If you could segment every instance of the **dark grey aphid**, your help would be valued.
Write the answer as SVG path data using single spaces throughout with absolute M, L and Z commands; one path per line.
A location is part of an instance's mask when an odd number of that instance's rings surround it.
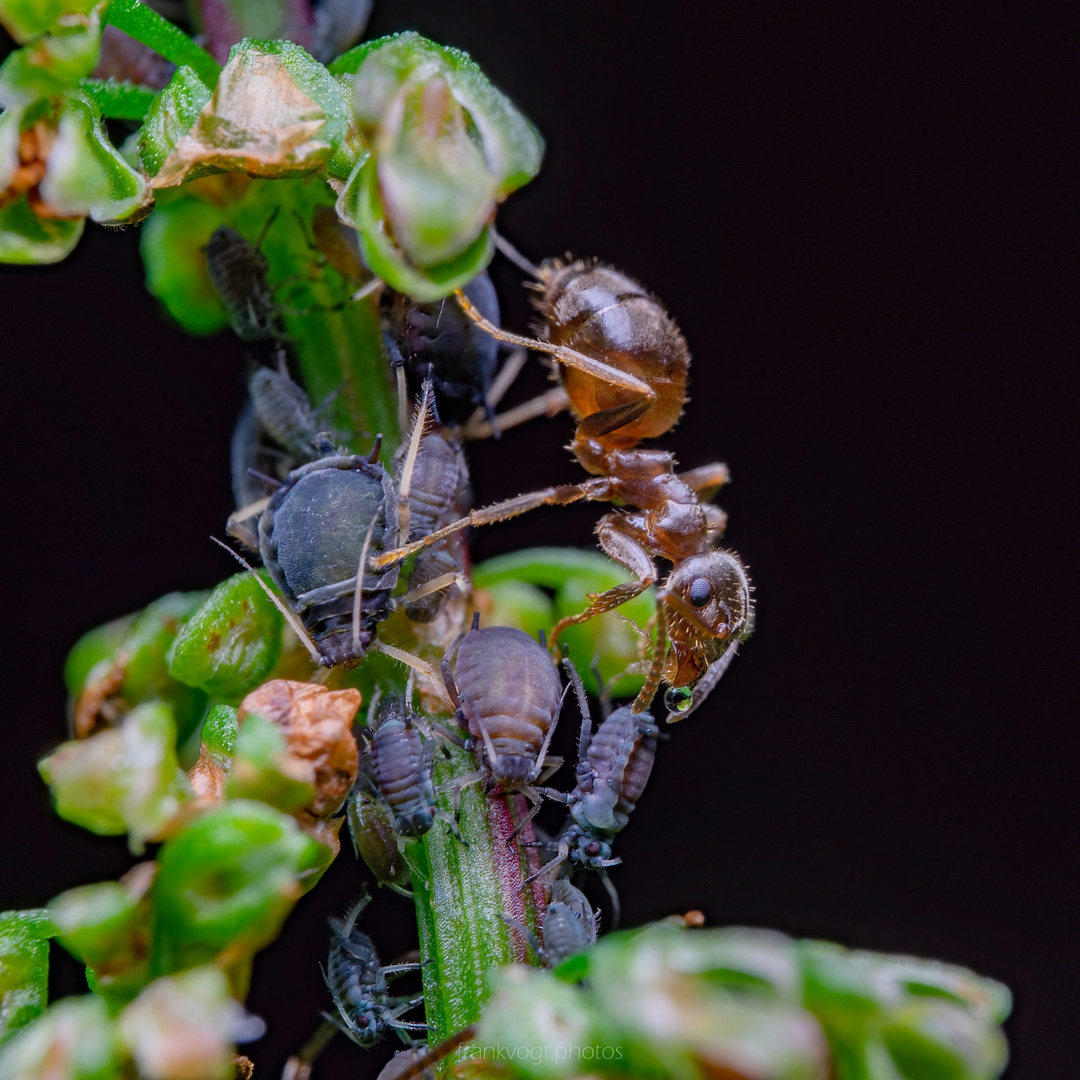
M 547 967 L 557 967 L 565 960 L 586 951 L 595 944 L 597 937 L 597 918 L 585 895 L 566 880 L 557 880 L 552 887 L 552 898 L 546 909 L 541 930 L 542 944 L 527 926 L 517 920 L 502 916 L 504 922 L 523 933 L 534 952 Z
M 278 369 L 263 366 L 256 369 L 249 380 L 248 389 L 255 416 L 262 431 L 280 447 L 299 462 L 312 458 L 312 442 L 321 429 L 317 415 L 305 391 L 295 383 L 283 367 Z
M 478 405 L 488 409 L 487 396 L 498 366 L 498 343 L 469 320 L 452 297 L 430 304 L 418 304 L 403 296 L 394 294 L 390 308 L 388 346 L 393 362 L 400 356 L 414 392 L 418 392 L 423 381 L 430 378 L 433 382 L 440 410 L 446 419 L 456 422 L 464 421 Z M 500 320 L 498 298 L 488 274 L 484 271 L 470 281 L 463 290 L 470 301 L 491 322 L 498 325 Z
M 396 512 L 396 496 L 390 476 L 377 460 L 378 443 L 369 457 L 333 453 L 293 470 L 284 485 L 274 492 L 259 521 L 259 547 L 262 559 L 293 613 L 298 615 L 314 642 L 324 666 L 351 665 L 366 654 L 375 636 L 375 624 L 387 615 L 391 607 L 390 595 L 399 578 L 396 565 L 381 573 L 365 572 L 359 610 L 355 612 L 358 573 L 364 556 L 374 556 L 397 545 L 398 530 Z
M 357 919 L 371 898 L 365 895 L 351 910 L 345 920 L 331 919 L 332 937 L 325 977 L 340 1018 L 340 1029 L 362 1048 L 369 1049 L 390 1029 L 394 1029 L 408 1043 L 412 1042 L 406 1033 L 409 1029 L 426 1030 L 426 1024 L 404 1021 L 399 1018 L 422 1002 L 422 997 L 395 997 L 390 994 L 388 977 L 417 970 L 420 964 L 413 963 L 382 966 L 371 938 L 356 927 Z M 335 1024 L 338 1018 L 328 1017 Z
M 416 723 L 416 718 L 401 696 L 393 696 L 383 703 L 369 736 L 367 758 L 370 768 L 366 778 L 389 810 L 394 829 L 400 836 L 411 839 L 424 835 L 431 828 L 436 816 L 433 768 L 435 744 L 433 739 L 425 739 Z
M 468 782 L 485 774 L 506 790 L 522 791 L 538 803 L 540 797 L 531 786 L 547 767 L 546 753 L 562 703 L 563 693 L 558 673 L 546 649 L 518 628 L 502 627 L 478 628 L 478 616 L 471 630 L 459 641 L 453 671 L 448 656 L 443 662 L 443 676 L 450 698 L 457 703 L 459 723 L 468 730 L 470 745 L 482 763 L 481 773 L 462 779 Z
M 420 405 L 413 425 L 421 425 L 421 430 L 410 434 L 418 436 L 414 462 L 408 478 L 403 475 L 413 439 L 404 441 L 395 456 L 394 464 L 400 500 L 408 507 L 408 541 L 419 540 L 460 517 L 467 508 L 469 489 L 468 471 L 461 445 L 441 429 L 429 381 L 425 382 Z M 457 533 L 423 550 L 417 555 L 408 582 L 409 593 L 417 598 L 403 602 L 404 612 L 413 622 L 432 622 L 446 602 L 448 589 L 454 582 L 463 580 L 465 553 L 463 537 Z
M 268 262 L 257 245 L 253 245 L 238 232 L 222 225 L 214 231 L 206 247 L 207 269 L 214 287 L 226 311 L 232 329 L 241 340 L 249 342 L 262 341 L 281 336 L 274 293 L 268 281 Z
M 593 734 L 585 693 L 575 669 L 567 661 L 567 668 L 578 695 L 582 718 L 575 788 L 568 794 L 545 789 L 544 795 L 568 805 L 571 819 L 559 839 L 557 856 L 539 871 L 547 878 L 568 858 L 575 868 L 594 870 L 601 873 L 612 897 L 614 924 L 618 923 L 618 902 L 606 874 L 606 868 L 621 863 L 612 854 L 612 840 L 624 827 L 644 790 L 653 768 L 660 731 L 648 713 L 634 713 L 629 705 L 612 712 Z

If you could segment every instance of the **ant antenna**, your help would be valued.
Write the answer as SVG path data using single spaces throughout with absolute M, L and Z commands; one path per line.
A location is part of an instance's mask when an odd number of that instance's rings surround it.
M 249 571 L 274 605 L 278 609 L 297 635 L 315 663 L 321 666 L 324 662 L 312 639 L 298 618 L 279 600 L 254 569 L 244 558 L 227 545 L 215 537 L 211 536 L 212 541 L 222 548 Z
M 496 247 L 500 253 L 525 273 L 538 280 L 541 276 L 539 268 L 522 254 L 491 226 L 491 233 Z

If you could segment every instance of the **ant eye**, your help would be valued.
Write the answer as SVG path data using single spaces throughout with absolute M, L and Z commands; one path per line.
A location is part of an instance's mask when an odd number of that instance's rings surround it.
M 687 711 L 690 707 L 692 700 L 692 691 L 687 687 L 672 687 L 665 694 L 665 705 L 670 712 L 675 713 L 681 713 Z
M 692 605 L 696 608 L 700 608 L 706 605 L 711 598 L 711 586 L 707 579 L 699 577 L 694 579 L 691 583 L 689 590 L 689 598 Z

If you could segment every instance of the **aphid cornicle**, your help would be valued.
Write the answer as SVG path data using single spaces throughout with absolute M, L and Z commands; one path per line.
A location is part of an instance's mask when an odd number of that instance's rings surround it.
M 471 630 L 458 642 L 454 667 L 449 656 L 443 660 L 443 675 L 449 695 L 458 707 L 459 723 L 468 730 L 471 746 L 482 763 L 482 772 L 462 779 L 466 784 L 486 775 L 506 791 L 519 791 L 538 803 L 541 796 L 531 786 L 549 766 L 546 755 L 562 703 L 563 692 L 557 670 L 544 646 L 519 629 L 501 626 L 478 629 L 478 615 Z
M 498 366 L 498 342 L 472 324 L 452 298 L 429 304 L 418 304 L 399 294 L 392 294 L 388 315 L 388 348 L 392 361 L 403 363 L 415 393 L 427 378 L 432 379 L 441 414 L 449 421 L 463 421 L 477 406 L 487 408 L 487 396 Z M 497 296 L 487 272 L 481 272 L 464 287 L 464 293 L 480 312 L 495 325 L 499 324 L 500 314 Z
M 725 520 L 721 512 L 703 504 L 701 496 L 727 481 L 727 468 L 719 463 L 676 475 L 672 453 L 638 448 L 640 441 L 663 435 L 675 425 L 683 409 L 690 357 L 684 338 L 661 304 L 630 277 L 600 263 L 548 261 L 533 270 L 539 283 L 537 302 L 543 322 L 544 341 L 507 333 L 485 319 L 462 290 L 456 294 L 465 313 L 495 339 L 548 353 L 555 359 L 577 426 L 571 449 L 592 479 L 578 484 L 546 488 L 482 508 L 422 540 L 383 557 L 388 563 L 464 528 L 504 520 L 546 505 L 561 505 L 581 501 L 622 502 L 627 509 L 603 515 L 595 528 L 601 548 L 636 578 L 592 597 L 585 611 L 562 619 L 551 631 L 553 645 L 566 627 L 615 609 L 659 581 L 656 558 L 672 562 L 672 570 L 657 591 L 657 645 L 646 681 L 633 707 L 644 713 L 663 680 L 675 691 L 667 699 L 675 715 L 691 702 L 688 688 L 752 630 L 752 605 L 747 574 L 736 556 L 713 546 Z
M 435 786 L 433 777 L 434 741 L 425 739 L 416 723 L 416 718 L 402 697 L 394 695 L 382 703 L 377 718 L 368 735 L 368 754 L 370 762 L 370 782 L 389 810 L 395 830 L 400 836 L 411 839 L 424 835 L 431 827 L 436 817 Z
M 423 1023 L 405 1021 L 399 1018 L 422 1002 L 422 997 L 395 997 L 390 994 L 388 977 L 419 969 L 416 963 L 382 966 L 371 937 L 357 929 L 357 919 L 371 898 L 365 895 L 353 908 L 344 921 L 333 919 L 331 923 L 333 933 L 325 977 L 341 1021 L 339 1026 L 349 1038 L 363 1048 L 370 1049 L 390 1029 L 396 1030 L 405 1042 L 411 1042 L 406 1032 L 410 1030 L 427 1030 Z M 334 1017 L 327 1018 L 337 1023 Z
M 290 610 L 299 616 L 318 651 L 322 666 L 351 665 L 364 656 L 374 640 L 375 624 L 390 612 L 390 595 L 399 578 L 396 565 L 385 572 L 365 575 L 356 612 L 358 568 L 362 567 L 363 555 L 393 547 L 397 539 L 397 515 L 386 508 L 396 506 L 396 495 L 390 475 L 378 462 L 378 442 L 369 457 L 335 453 L 328 438 L 320 448 L 326 455 L 291 472 L 285 484 L 275 491 L 259 520 L 259 548 L 265 566 L 284 595 Z

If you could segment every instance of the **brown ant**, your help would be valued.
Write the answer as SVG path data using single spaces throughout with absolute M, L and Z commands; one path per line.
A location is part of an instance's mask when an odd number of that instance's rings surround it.
M 372 569 L 381 569 L 463 528 L 505 520 L 546 505 L 563 505 L 580 501 L 622 502 L 627 509 L 604 514 L 595 528 L 602 550 L 637 578 L 591 597 L 585 611 L 558 621 L 551 634 L 552 648 L 565 628 L 617 608 L 659 581 L 656 558 L 668 560 L 674 566 L 657 591 L 657 641 L 646 681 L 632 708 L 637 714 L 647 709 L 662 681 L 668 684 L 669 721 L 693 704 L 692 686 L 752 631 L 753 611 L 748 576 L 736 555 L 713 546 L 726 521 L 723 512 L 701 501 L 728 480 L 727 466 L 719 463 L 676 474 L 671 452 L 638 447 L 643 440 L 657 438 L 674 428 L 683 410 L 690 356 L 684 337 L 659 301 L 628 276 L 600 262 L 547 260 L 536 268 L 500 239 L 501 250 L 535 277 L 543 340 L 508 333 L 486 320 L 460 289 L 455 294 L 466 315 L 495 339 L 552 355 L 577 425 L 571 449 L 591 478 L 582 483 L 549 487 L 484 507 L 418 541 L 373 558 Z

